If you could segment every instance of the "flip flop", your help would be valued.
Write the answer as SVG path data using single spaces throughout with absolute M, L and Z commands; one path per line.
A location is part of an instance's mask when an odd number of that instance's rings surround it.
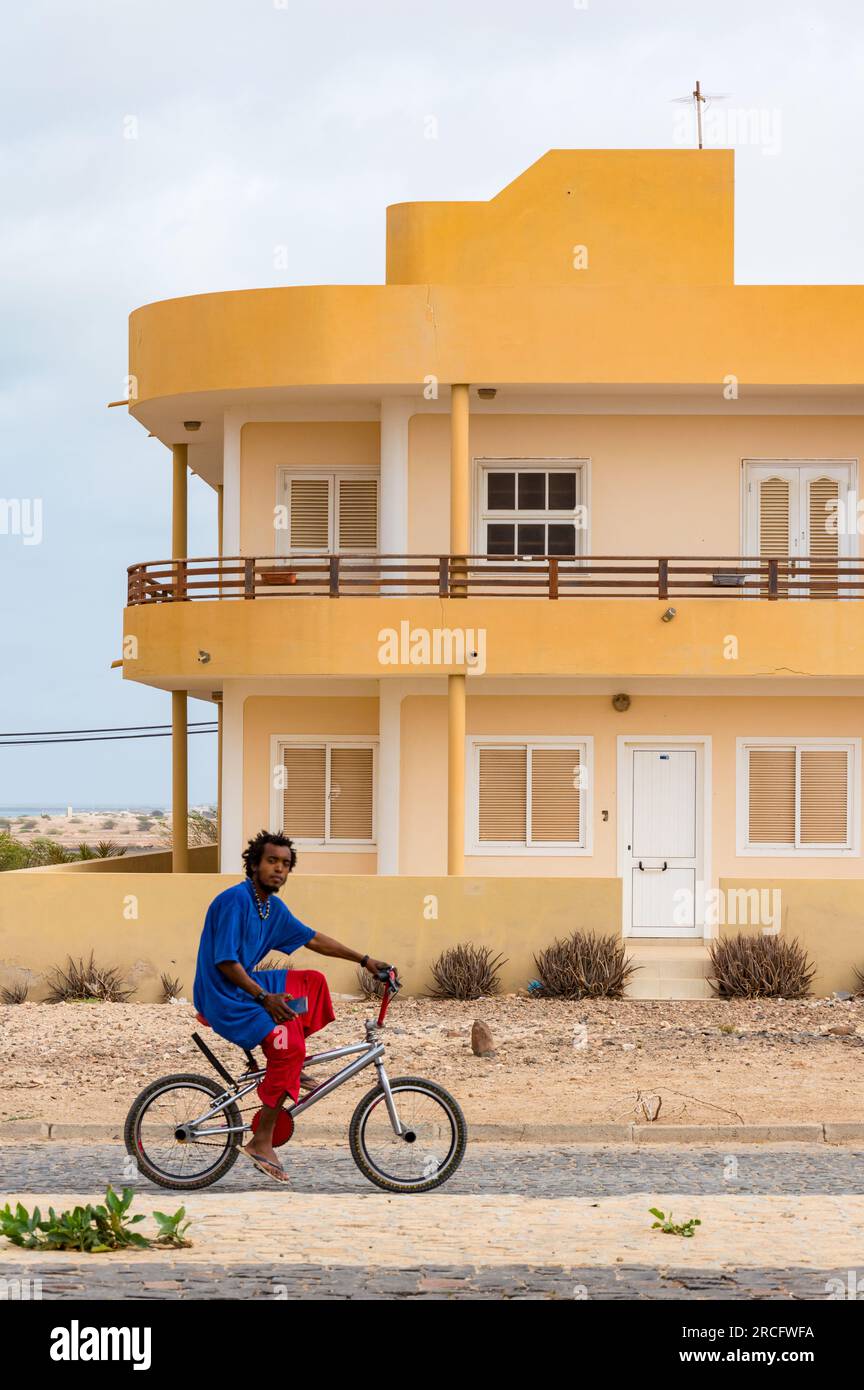
M 259 1171 L 281 1183 L 288 1183 L 290 1179 L 281 1166 L 255 1154 L 249 1153 L 246 1149 L 241 1147 L 240 1152 L 245 1155 Z

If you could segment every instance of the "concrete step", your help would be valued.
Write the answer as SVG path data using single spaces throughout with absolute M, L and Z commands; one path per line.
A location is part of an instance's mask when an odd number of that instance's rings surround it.
M 648 999 L 706 999 L 714 996 L 707 978 L 710 967 L 710 957 L 703 941 L 683 941 L 652 942 L 638 941 L 627 945 L 628 958 L 640 969 L 632 976 L 627 992 L 628 997 Z

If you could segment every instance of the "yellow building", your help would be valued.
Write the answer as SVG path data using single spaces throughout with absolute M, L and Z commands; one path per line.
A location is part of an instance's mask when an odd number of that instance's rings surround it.
M 833 988 L 864 963 L 861 836 L 864 615 L 858 500 L 864 370 L 864 286 L 736 286 L 733 276 L 733 154 L 729 151 L 559 151 L 550 151 L 488 202 L 402 204 L 388 208 L 386 284 L 279 288 L 195 296 L 143 306 L 130 319 L 130 414 L 174 453 L 174 528 L 171 560 L 131 556 L 123 677 L 174 692 L 176 808 L 184 808 L 186 700 L 220 702 L 220 871 L 238 873 L 243 843 L 263 826 L 283 829 L 298 841 L 299 871 L 338 892 L 333 876 L 402 876 L 416 883 L 531 878 L 532 941 L 544 940 L 544 893 L 566 878 L 586 924 L 622 931 L 643 964 L 640 993 L 704 993 L 705 939 L 715 930 L 781 927 L 803 936 Z M 218 558 L 186 555 L 186 478 L 190 469 L 220 492 Z M 452 935 L 471 935 L 467 909 Z M 179 837 L 174 869 L 188 866 Z

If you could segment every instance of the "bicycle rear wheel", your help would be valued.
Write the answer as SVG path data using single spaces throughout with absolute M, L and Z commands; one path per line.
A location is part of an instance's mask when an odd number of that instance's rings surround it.
M 389 1081 L 397 1113 L 405 1133 L 399 1137 L 394 1131 L 387 1107 L 383 1088 L 379 1085 L 365 1095 L 356 1107 L 350 1123 L 349 1144 L 352 1156 L 359 1169 L 374 1184 L 390 1192 L 417 1193 L 432 1190 L 447 1181 L 461 1164 L 467 1142 L 467 1127 L 459 1104 L 442 1086 L 422 1078 L 400 1077 Z
M 237 1130 L 243 1123 L 239 1109 L 233 1101 L 202 1127 L 218 1132 L 193 1140 L 178 1137 L 177 1131 L 199 1119 L 224 1092 L 224 1087 L 211 1078 L 193 1074 L 175 1074 L 154 1081 L 135 1099 L 126 1118 L 124 1136 L 126 1148 L 141 1172 L 153 1182 L 163 1187 L 180 1190 L 192 1190 L 206 1187 L 218 1181 L 236 1163 L 241 1136 Z

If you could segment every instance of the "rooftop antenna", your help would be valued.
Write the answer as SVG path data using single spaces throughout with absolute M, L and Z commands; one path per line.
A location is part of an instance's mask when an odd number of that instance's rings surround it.
M 730 95 L 726 93 L 718 94 L 706 94 L 701 91 L 701 83 L 697 80 L 693 92 L 687 96 L 671 99 L 676 103 L 688 103 L 693 102 L 695 106 L 697 122 L 697 132 L 698 148 L 703 150 L 702 111 L 702 105 L 709 103 L 713 100 L 721 100 Z

